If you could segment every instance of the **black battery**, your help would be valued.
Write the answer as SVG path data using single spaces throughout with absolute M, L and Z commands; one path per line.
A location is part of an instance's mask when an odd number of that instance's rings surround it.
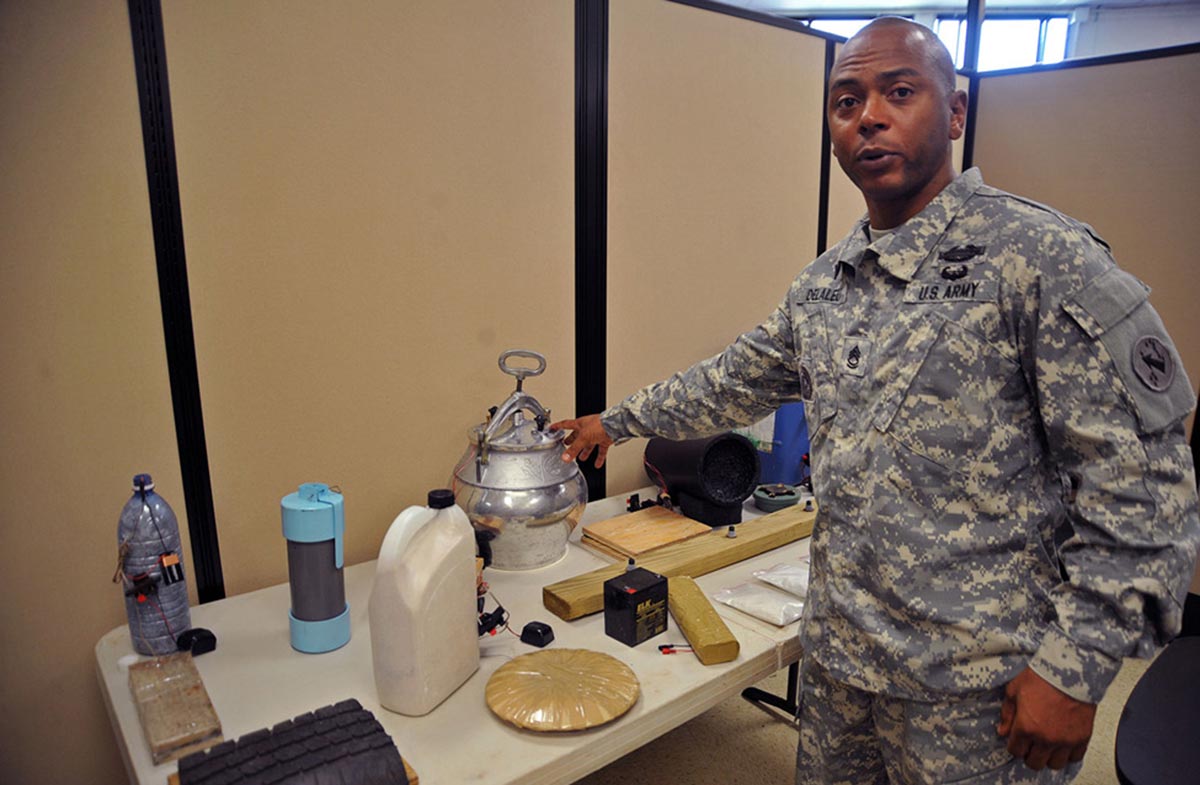
M 605 633 L 629 646 L 635 646 L 652 637 L 666 631 L 668 604 L 668 583 L 665 577 L 642 568 L 636 568 L 604 582 Z

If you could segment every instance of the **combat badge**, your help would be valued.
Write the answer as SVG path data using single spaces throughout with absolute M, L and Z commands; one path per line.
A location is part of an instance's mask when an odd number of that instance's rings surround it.
M 976 246 L 972 244 L 964 246 L 959 246 L 939 253 L 939 258 L 944 261 L 955 263 L 959 263 L 967 261 L 986 252 L 986 246 Z
M 1164 392 L 1170 387 L 1175 375 L 1175 365 L 1174 360 L 1167 346 L 1155 336 L 1144 336 L 1135 343 L 1132 354 L 1132 364 L 1135 375 L 1146 387 L 1156 392 Z

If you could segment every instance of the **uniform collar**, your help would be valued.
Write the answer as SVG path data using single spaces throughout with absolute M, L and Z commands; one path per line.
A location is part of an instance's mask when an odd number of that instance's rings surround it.
M 921 264 L 933 249 L 963 205 L 984 184 L 978 168 L 971 168 L 960 175 L 940 192 L 923 210 L 890 233 L 871 243 L 867 234 L 868 217 L 861 218 L 854 229 L 842 244 L 834 263 L 835 268 L 843 263 L 855 269 L 867 253 L 878 259 L 880 266 L 894 276 L 906 281 L 912 281 Z

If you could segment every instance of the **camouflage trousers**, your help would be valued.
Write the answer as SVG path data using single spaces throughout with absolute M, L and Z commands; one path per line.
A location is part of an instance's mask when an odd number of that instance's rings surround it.
M 796 785 L 925 785 L 935 783 L 957 783 L 961 785 L 1061 785 L 1071 781 L 1081 764 L 1070 764 L 1065 771 L 1034 771 L 1008 753 L 1005 739 L 996 734 L 1004 692 L 1004 687 L 932 703 L 913 701 L 866 692 L 837 681 L 811 657 L 806 657 L 801 670 L 800 711 L 800 736 L 797 757 Z

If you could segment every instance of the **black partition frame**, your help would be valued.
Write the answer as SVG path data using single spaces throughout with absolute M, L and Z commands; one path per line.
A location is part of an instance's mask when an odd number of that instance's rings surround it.
M 222 599 L 225 595 L 201 403 L 182 223 L 161 5 L 160 0 L 127 0 L 142 127 L 143 142 L 169 378 L 197 595 L 200 603 Z
M 168 70 L 160 0 L 127 0 L 140 106 L 157 269 L 172 400 L 197 590 L 202 604 L 225 596 L 199 388 L 170 104 Z M 575 0 L 576 187 L 575 286 L 576 413 L 600 412 L 607 405 L 607 130 L 609 0 Z M 983 17 L 983 0 L 969 0 L 966 68 L 959 72 L 970 78 L 967 128 L 964 141 L 964 169 L 972 165 L 980 79 L 1019 73 L 1109 64 L 1200 52 L 1198 44 L 978 74 L 978 33 Z M 826 81 L 842 37 L 809 28 L 798 21 L 708 0 L 664 0 L 824 39 Z M 828 128 L 823 121 L 816 255 L 826 251 L 829 183 L 832 170 Z M 592 500 L 606 495 L 604 472 L 589 464 L 583 467 Z

